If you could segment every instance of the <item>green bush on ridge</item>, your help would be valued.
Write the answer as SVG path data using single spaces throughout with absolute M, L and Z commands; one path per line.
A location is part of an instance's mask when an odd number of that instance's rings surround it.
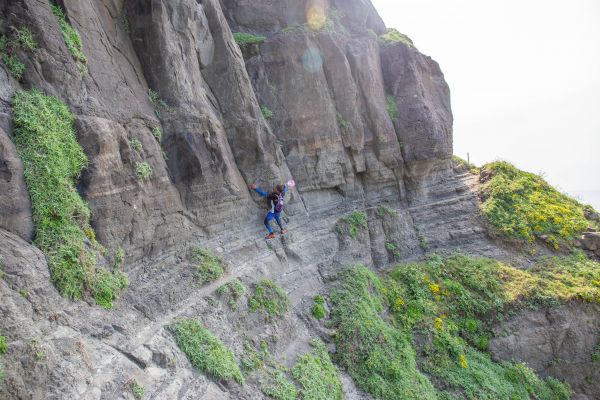
M 570 301 L 600 302 L 600 265 L 578 254 L 568 257 L 544 258 L 526 272 L 491 259 L 455 255 L 444 258 L 434 255 L 425 262 L 400 265 L 387 275 L 380 277 L 361 265 L 343 272 L 340 285 L 331 292 L 331 328 L 335 329 L 336 362 L 350 374 L 357 386 L 377 399 L 530 399 L 569 399 L 569 387 L 552 378 L 540 379 L 530 368 L 518 363 L 495 363 L 486 352 L 493 324 L 502 320 L 507 313 L 526 308 L 553 306 Z
M 87 165 L 87 158 L 76 139 L 73 127 L 74 118 L 66 106 L 55 97 L 46 96 L 38 89 L 16 92 L 13 100 L 14 122 L 14 143 L 23 161 L 25 178 L 31 200 L 36 232 L 35 244 L 45 253 L 50 269 L 52 280 L 62 295 L 72 299 L 78 299 L 88 292 L 98 304 L 110 309 L 118 293 L 127 286 L 127 278 L 119 271 L 111 272 L 97 266 L 98 246 L 90 224 L 90 210 L 76 190 L 75 183 L 81 172 Z
M 543 236 L 548 241 L 557 249 L 561 241 L 568 242 L 575 238 L 590 225 L 590 221 L 586 220 L 584 216 L 585 206 L 554 189 L 540 176 L 519 170 L 509 163 L 503 162 L 493 162 L 482 167 L 481 174 L 483 183 L 482 192 L 484 199 L 481 208 L 483 215 L 493 229 L 509 238 L 531 242 Z

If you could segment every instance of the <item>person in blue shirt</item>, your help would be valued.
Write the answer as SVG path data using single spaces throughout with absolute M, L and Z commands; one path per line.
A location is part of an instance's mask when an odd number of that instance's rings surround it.
M 269 193 L 259 188 L 254 183 L 249 187 L 260 195 L 267 198 L 269 206 L 269 210 L 264 220 L 264 224 L 269 233 L 266 237 L 266 239 L 271 239 L 276 237 L 271 226 L 271 222 L 274 218 L 279 227 L 282 235 L 288 232 L 283 227 L 281 220 L 281 213 L 283 209 L 283 199 L 287 190 L 286 185 L 277 185 L 273 188 L 273 192 Z

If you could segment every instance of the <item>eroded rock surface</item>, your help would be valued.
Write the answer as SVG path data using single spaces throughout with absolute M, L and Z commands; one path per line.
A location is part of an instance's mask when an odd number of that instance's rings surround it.
M 327 292 L 342 269 L 360 262 L 379 271 L 398 261 L 418 260 L 433 253 L 461 251 L 520 262 L 524 258 L 490 239 L 478 215 L 477 179 L 468 173 L 452 171 L 452 118 L 448 88 L 437 63 L 405 44 L 381 45 L 376 37 L 387 30 L 369 0 L 295 1 L 197 0 L 59 0 L 71 25 L 80 33 L 87 60 L 87 73 L 83 73 L 69 52 L 49 2 L 38 0 L 0 0 L 0 34 L 5 36 L 24 26 L 32 32 L 38 49 L 16 53 L 27 69 L 18 83 L 0 62 L 0 267 L 5 275 L 0 281 L 0 334 L 7 336 L 8 352 L 2 359 L 7 375 L 0 396 L 9 399 L 130 399 L 132 379 L 145 387 L 148 398 L 263 399 L 260 377 L 250 378 L 244 386 L 216 381 L 194 370 L 174 341 L 168 327 L 176 317 L 197 317 L 239 357 L 248 341 L 257 346 L 265 339 L 273 360 L 288 367 L 309 350 L 311 338 L 329 339 L 330 330 L 310 316 L 313 296 Z M 110 312 L 82 301 L 72 302 L 61 297 L 52 284 L 44 255 L 30 243 L 35 234 L 21 163 L 12 141 L 11 98 L 15 90 L 36 87 L 64 101 L 75 115 L 77 137 L 90 161 L 77 186 L 92 211 L 92 224 L 99 242 L 111 253 L 123 247 L 130 286 Z M 248 291 L 234 312 L 214 290 L 237 277 L 249 288 L 262 277 L 275 280 L 288 292 L 293 307 L 282 320 L 270 323 L 247 310 Z M 263 241 L 265 203 L 247 188 L 254 182 L 265 188 L 292 178 L 298 185 L 288 193 L 285 219 L 291 232 L 270 242 Z M 225 258 L 225 277 L 199 288 L 194 278 L 195 266 L 185 257 L 190 246 L 208 248 Z M 366 212 L 367 226 L 352 237 L 335 232 L 339 220 L 356 209 Z M 231 31 L 264 35 L 266 40 L 244 59 Z M 368 399 L 345 374 L 342 380 L 347 399 Z M 556 335 L 569 329 L 566 323 L 538 322 Z M 386 96 L 392 96 L 398 107 L 397 119 L 387 113 Z M 136 169 L 143 162 L 153 170 L 149 179 L 140 179 Z M 540 371 L 569 378 L 566 368 Z M 587 385 L 573 381 L 581 394 L 589 393 Z M 262 114 L 261 106 L 272 110 L 272 119 Z M 392 212 L 382 214 L 381 203 Z

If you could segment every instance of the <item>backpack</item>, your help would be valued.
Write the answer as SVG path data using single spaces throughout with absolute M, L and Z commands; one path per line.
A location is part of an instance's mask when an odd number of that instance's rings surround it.
M 284 194 L 282 193 L 278 194 L 273 192 L 274 193 L 269 194 L 268 199 L 270 205 L 270 202 L 273 202 L 274 206 L 274 209 L 275 213 L 279 213 L 282 211 L 283 207 L 283 198 Z

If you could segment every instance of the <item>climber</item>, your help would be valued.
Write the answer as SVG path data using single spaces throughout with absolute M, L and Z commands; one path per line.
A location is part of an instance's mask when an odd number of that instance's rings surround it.
M 265 239 L 272 239 L 276 237 L 271 227 L 271 222 L 274 218 L 279 227 L 282 235 L 288 232 L 283 227 L 281 220 L 281 212 L 283 209 L 283 198 L 287 190 L 287 185 L 277 185 L 273 188 L 273 192 L 268 193 L 257 187 L 254 183 L 249 187 L 260 195 L 267 198 L 269 206 L 269 210 L 264 220 L 264 224 L 269 232 Z

